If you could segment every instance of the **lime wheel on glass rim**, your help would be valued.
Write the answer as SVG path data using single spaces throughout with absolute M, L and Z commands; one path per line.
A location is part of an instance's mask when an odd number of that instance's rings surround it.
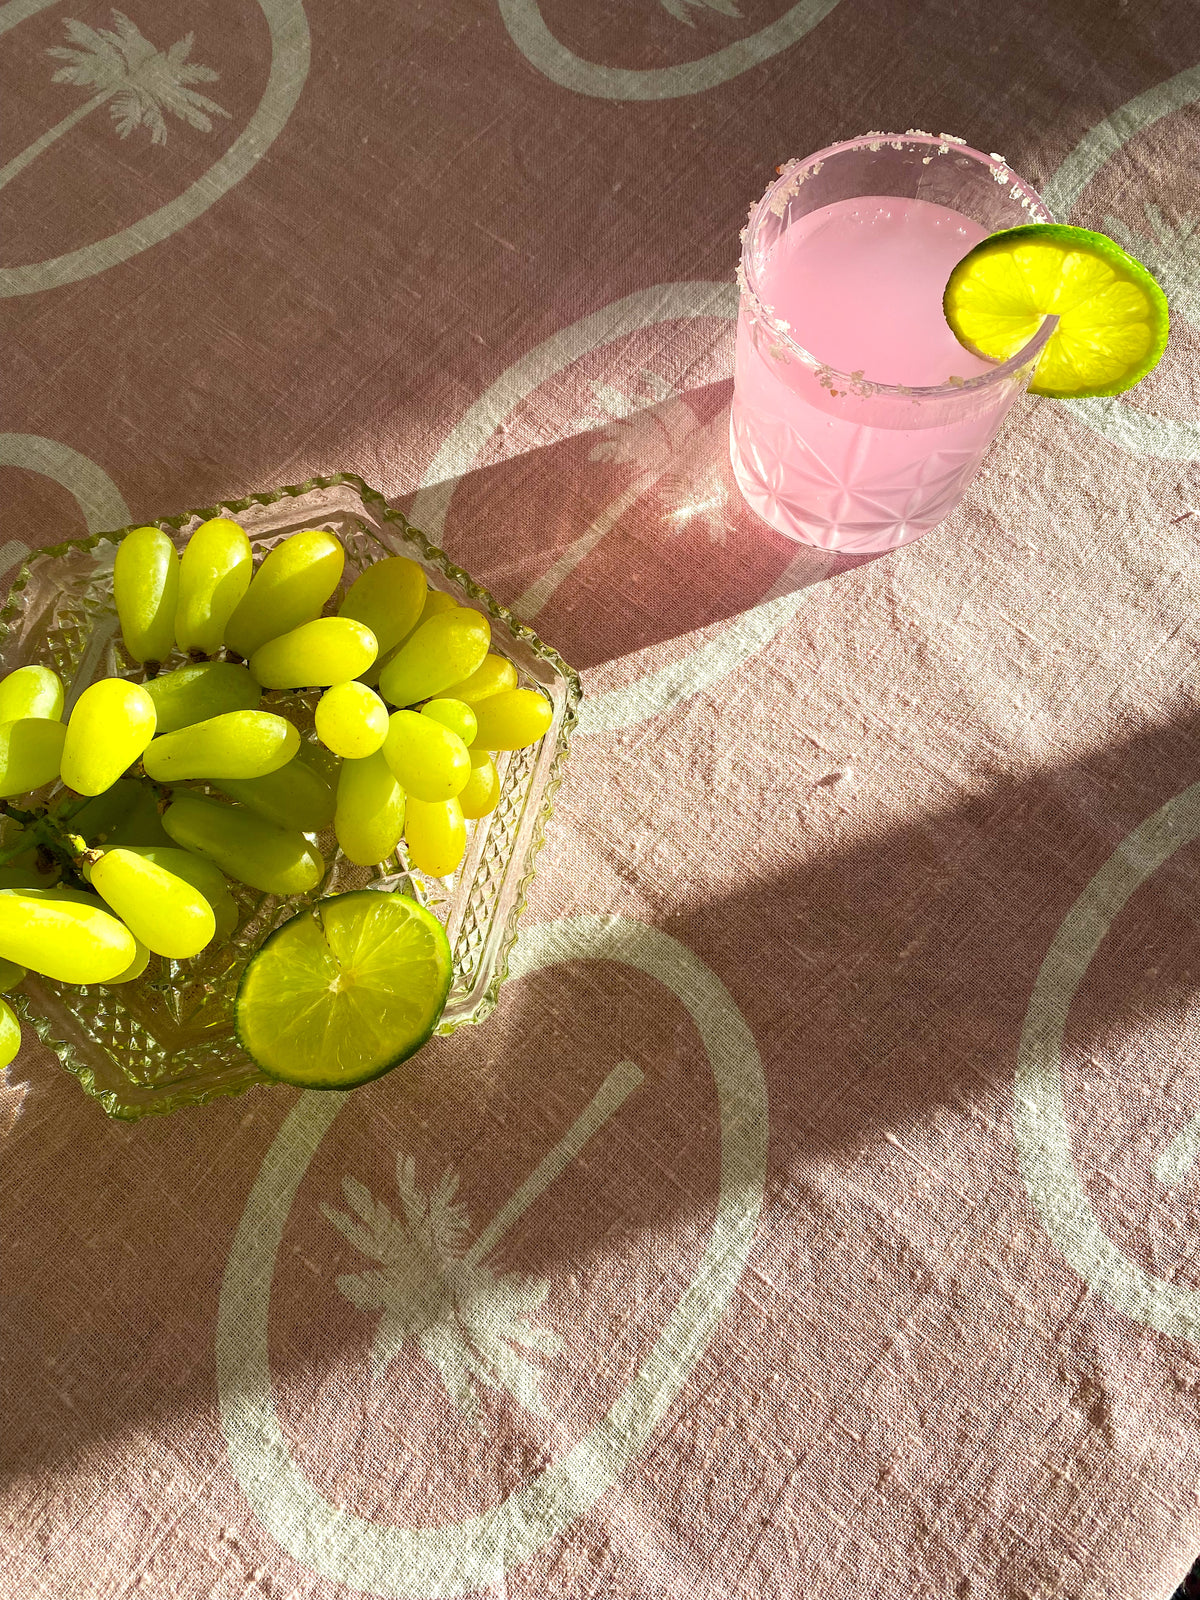
M 432 1036 L 445 1006 L 452 974 L 451 952 L 443 927 L 432 913 L 407 896 L 376 890 L 361 890 L 324 898 L 278 927 L 248 964 L 239 986 L 235 1008 L 237 1033 L 242 1046 L 268 1076 L 303 1088 L 344 1090 L 380 1076 L 410 1057 Z
M 1157 365 L 1168 339 L 1169 319 L 1166 297 L 1152 274 L 1111 239 L 1090 230 L 1060 224 L 1029 224 L 993 234 L 981 242 L 954 267 L 943 296 L 945 317 L 960 344 L 982 358 L 1002 362 L 1017 354 L 1032 339 L 1047 316 L 1057 316 L 1058 325 L 1043 347 L 1030 387 L 1030 393 L 1062 399 L 1115 395 L 1135 385 Z

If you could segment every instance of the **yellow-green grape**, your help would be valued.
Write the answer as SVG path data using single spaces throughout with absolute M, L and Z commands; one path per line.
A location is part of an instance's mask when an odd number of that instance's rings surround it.
M 298 754 L 284 766 L 269 774 L 252 779 L 215 781 L 211 786 L 278 826 L 307 833 L 322 831 L 333 819 L 335 804 L 334 784 Z
M 553 706 L 547 698 L 534 690 L 517 689 L 503 692 L 479 702 L 476 707 L 477 722 L 476 747 L 490 751 L 519 749 L 536 743 L 550 726 L 553 716 Z
M 0 957 L 0 993 L 6 993 L 20 983 L 26 975 L 27 969 Z
M 19 1051 L 21 1043 L 21 1032 L 19 1023 L 11 1007 L 5 1001 L 0 1001 L 0 1069 L 8 1066 L 15 1058 Z
M 386 859 L 395 850 L 403 832 L 406 800 L 404 791 L 379 750 L 364 758 L 344 760 L 339 778 L 334 826 L 340 848 L 351 861 L 359 865 L 373 865 Z
M 323 858 L 301 831 L 280 829 L 246 809 L 190 794 L 180 794 L 164 814 L 164 826 L 177 844 L 213 861 L 226 875 L 265 893 L 284 896 L 306 893 L 318 885 L 326 872 Z
M 23 890 L 49 887 L 54 880 L 51 874 L 41 875 L 32 869 L 7 865 L 0 869 L 0 889 L 14 889 Z
M 145 687 L 155 705 L 157 717 L 156 733 L 166 734 L 228 712 L 257 709 L 262 697 L 262 689 L 245 666 L 222 661 L 192 664 L 161 675 L 148 682 Z
M 119 848 L 106 851 L 91 867 L 88 875 L 94 888 L 133 933 L 150 951 L 179 961 L 196 955 L 211 942 L 215 931 L 215 917 L 209 901 L 188 882 L 144 856 Z
M 458 607 L 458 602 L 453 596 L 445 592 L 431 588 L 427 592 L 423 607 L 415 623 L 414 628 L 422 625 L 432 617 L 441 613 Z
M 130 965 L 136 954 L 135 936 L 116 918 L 103 909 L 59 899 L 44 898 L 36 892 L 0 892 L 0 956 L 54 980 L 70 984 L 108 983 Z
M 404 833 L 410 863 L 431 876 L 444 877 L 456 870 L 462 860 L 466 847 L 466 828 L 462 810 L 457 798 L 431 803 L 410 797 L 407 806 Z
M 481 613 L 456 607 L 432 616 L 418 627 L 401 646 L 381 675 L 380 692 L 393 706 L 404 707 L 440 694 L 450 685 L 466 677 L 480 665 L 488 652 L 490 626 Z
M 402 710 L 392 714 L 383 748 L 385 759 L 407 794 L 428 802 L 446 800 L 458 794 L 468 781 L 471 769 L 469 752 L 459 737 L 442 724 L 417 712 Z
M 317 617 L 340 581 L 344 565 L 344 549 L 331 533 L 308 529 L 288 537 L 267 554 L 225 627 L 225 647 L 247 659 L 269 640 Z
M 177 605 L 174 622 L 175 638 L 179 648 L 186 652 L 197 651 L 209 656 L 222 648 L 227 623 L 248 589 L 253 573 L 253 559 L 249 540 L 241 527 L 229 518 L 213 518 L 199 525 L 192 533 L 181 557 Z
M 343 617 L 319 617 L 268 641 L 250 656 L 249 667 L 254 678 L 266 688 L 295 688 L 339 684 L 354 678 L 374 661 L 378 651 L 374 634 L 361 623 Z
M 474 705 L 479 701 L 517 686 L 517 671 L 514 663 L 505 656 L 495 653 L 489 653 L 479 667 L 464 680 L 447 688 L 446 696 Z
M 42 665 L 28 665 L 8 674 L 0 683 L 0 723 L 29 718 L 47 719 L 56 721 L 61 718 L 64 701 L 63 685 L 57 673 Z
M 331 786 L 335 789 L 342 761 L 337 756 L 318 740 L 314 739 L 303 739 L 296 759 L 308 765 Z
M 107 908 L 97 895 L 57 884 L 47 890 L 27 891 L 32 898 L 83 906 L 106 912 Z M 151 951 L 134 936 L 134 954 L 129 964 L 114 976 L 104 981 L 108 984 L 120 984 L 128 982 L 141 975 L 149 962 Z
M 133 779 L 120 779 L 106 791 L 92 799 L 70 818 L 70 828 L 89 843 L 123 847 L 165 845 L 171 842 L 162 828 L 155 791 L 148 785 Z
M 116 554 L 113 577 L 113 593 L 126 650 L 135 661 L 158 663 L 166 659 L 174 649 L 176 612 L 179 588 L 179 557 L 169 536 L 158 528 L 145 526 L 133 530 L 121 541 Z
M 14 894 L 37 900 L 49 900 L 55 902 L 64 902 L 97 908 L 102 910 L 106 909 L 95 894 L 60 883 L 44 887 L 4 890 L 3 894 Z
M 97 895 L 57 884 L 47 890 L 27 891 L 32 898 L 87 907 L 103 912 L 108 909 Z M 127 966 L 114 976 L 104 980 L 108 984 L 120 984 L 128 982 L 141 975 L 149 962 L 151 951 L 134 936 L 134 954 Z
M 300 735 L 291 722 L 272 713 L 259 711 L 238 711 L 218 716 L 155 739 L 145 752 L 142 763 L 148 776 L 158 782 L 172 782 L 188 779 L 248 779 L 270 774 L 290 761 L 299 747 Z
M 151 956 L 151 950 L 135 937 L 135 954 L 129 965 L 114 977 L 106 981 L 110 985 L 117 985 L 127 983 L 141 976 L 148 964 Z
M 363 682 L 374 688 L 378 686 L 383 670 L 395 657 L 407 637 L 431 617 L 446 611 L 456 609 L 457 601 L 447 593 L 432 588 L 427 591 L 424 604 L 416 621 L 399 643 L 395 644 L 385 652 L 381 646 L 379 658 L 360 677 Z
M 500 794 L 500 785 L 496 766 L 490 755 L 480 763 L 473 761 L 471 774 L 466 785 L 457 797 L 464 816 L 470 819 L 482 818 L 496 809 Z
M 373 563 L 356 579 L 338 608 L 339 616 L 355 620 L 367 626 L 376 637 L 380 654 L 387 652 L 407 635 L 420 619 L 427 594 L 427 582 L 424 570 L 414 561 L 402 556 L 392 556 Z
M 134 848 L 129 852 L 149 861 L 190 885 L 206 899 L 213 911 L 215 923 L 214 940 L 226 940 L 238 926 L 239 912 L 224 874 L 214 862 L 174 845 Z
M 447 697 L 430 700 L 421 709 L 421 714 L 436 720 L 456 733 L 465 745 L 470 746 L 474 741 L 477 729 L 476 715 L 469 705 L 461 701 Z
M 156 732 L 156 713 L 153 700 L 143 687 L 120 679 L 105 678 L 84 689 L 69 717 L 60 770 L 64 785 L 82 795 L 97 795 L 111 786 L 143 753 Z
M 0 797 L 6 798 L 39 788 L 58 777 L 67 735 L 67 728 L 60 722 L 39 718 L 23 718 L 0 725 Z
M 337 755 L 349 759 L 362 759 L 373 754 L 381 748 L 389 728 L 389 713 L 384 703 L 374 691 L 361 682 L 351 681 L 338 684 L 328 689 L 318 703 L 315 714 L 316 733 L 324 746 Z

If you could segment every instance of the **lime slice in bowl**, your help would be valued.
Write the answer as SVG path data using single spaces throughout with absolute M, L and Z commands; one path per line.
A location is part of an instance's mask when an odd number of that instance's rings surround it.
M 364 889 L 326 898 L 286 922 L 268 938 L 243 973 L 236 1001 L 236 1027 L 242 1046 L 268 1076 L 306 1088 L 345 1089 L 378 1077 L 411 1056 L 431 1036 L 444 1009 L 452 974 L 451 954 L 445 932 L 435 916 L 405 895 Z
M 1055 224 L 1030 224 L 993 234 L 982 241 L 954 267 L 943 297 L 944 314 L 959 343 L 983 358 L 1002 362 L 1015 355 L 1032 339 L 1046 316 L 1058 316 L 1058 325 L 1043 348 L 1029 391 L 1059 399 L 1118 394 L 1134 385 L 1155 367 L 1166 345 L 1169 323 L 1166 296 L 1149 271 L 1106 236 L 1081 228 Z

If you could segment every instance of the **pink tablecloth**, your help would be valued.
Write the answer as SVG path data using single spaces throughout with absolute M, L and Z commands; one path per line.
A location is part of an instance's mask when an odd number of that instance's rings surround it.
M 9 0 L 0 7 L 0 289 L 5 301 L 0 566 L 35 545 L 347 467 L 362 472 L 584 671 L 586 711 L 500 1011 L 348 1100 L 277 1090 L 134 1126 L 114 1124 L 32 1043 L 4 1087 L 0 1592 L 14 1600 L 485 1595 L 620 1600 L 1165 1600 L 1200 1543 L 1200 1223 L 1196 977 L 1200 271 L 1195 180 L 1200 45 L 1192 0 L 948 5 L 945 0 L 448 0 L 439 6 L 322 0 L 128 0 L 128 19 L 95 0 Z M 963 506 L 940 530 L 895 556 L 851 566 L 784 544 L 739 505 L 725 451 L 737 229 L 777 162 L 863 130 L 916 124 L 1003 152 L 1063 218 L 1104 228 L 1158 270 L 1175 306 L 1174 344 L 1158 373 L 1124 401 L 1022 407 Z

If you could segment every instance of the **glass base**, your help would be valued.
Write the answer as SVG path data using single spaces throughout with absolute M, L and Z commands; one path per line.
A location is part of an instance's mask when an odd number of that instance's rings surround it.
M 858 555 L 885 553 L 905 545 L 937 526 L 958 502 L 959 495 L 932 520 L 881 518 L 878 505 L 868 496 L 858 497 L 849 489 L 836 496 L 837 515 L 822 515 L 813 504 L 831 500 L 828 484 L 813 482 L 811 499 L 805 495 L 806 475 L 792 457 L 785 462 L 778 451 L 764 461 L 763 432 L 756 422 L 752 437 L 744 413 L 739 427 L 736 403 L 730 415 L 730 456 L 733 472 L 744 501 L 763 521 L 788 538 L 818 548 Z

